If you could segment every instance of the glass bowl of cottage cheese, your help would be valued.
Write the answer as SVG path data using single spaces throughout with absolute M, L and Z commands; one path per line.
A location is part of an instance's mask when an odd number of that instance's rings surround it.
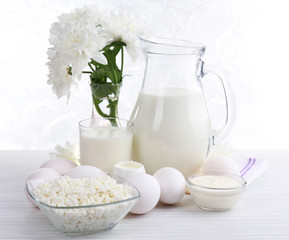
M 105 175 L 107 176 L 92 178 L 71 178 L 68 176 L 62 176 L 55 179 L 39 181 L 28 180 L 26 183 L 27 192 L 35 203 L 55 227 L 60 231 L 68 235 L 78 235 L 94 233 L 100 231 L 112 229 L 121 220 L 126 216 L 140 198 L 140 194 L 136 187 L 124 179 L 113 175 Z

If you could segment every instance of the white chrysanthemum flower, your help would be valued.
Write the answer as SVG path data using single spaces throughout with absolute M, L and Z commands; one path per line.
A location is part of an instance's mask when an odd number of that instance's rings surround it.
M 76 76 L 80 77 L 79 75 L 81 74 L 83 69 L 86 68 L 91 58 L 98 62 L 102 64 L 107 64 L 106 58 L 104 56 L 100 51 L 106 44 L 106 39 L 99 35 L 96 27 L 90 24 L 82 27 L 80 23 L 70 23 L 66 25 L 67 29 L 62 35 L 62 59 L 64 63 L 70 63 L 72 68 L 72 76 L 76 77 Z
M 48 50 L 48 59 L 50 60 L 47 65 L 49 66 L 49 77 L 48 84 L 52 85 L 53 90 L 59 98 L 66 95 L 69 99 L 70 93 L 70 87 L 76 83 L 74 79 L 76 78 L 80 79 L 82 72 L 88 65 L 91 58 L 102 64 L 107 64 L 107 60 L 100 51 L 106 44 L 108 40 L 103 34 L 97 22 L 101 16 L 92 8 L 86 6 L 80 9 L 77 9 L 68 14 L 63 14 L 59 17 L 59 21 L 52 24 L 50 32 L 51 33 L 49 41 L 53 47 Z M 72 69 L 68 72 L 68 67 Z
M 74 9 L 74 11 L 70 13 L 65 13 L 59 16 L 58 18 L 60 22 L 73 22 L 71 21 L 77 22 L 81 22 L 84 24 L 88 23 L 92 23 L 96 26 L 98 26 L 102 21 L 105 17 L 105 14 L 102 10 L 101 12 L 96 9 L 96 7 L 92 5 L 84 5 L 84 6 L 80 8 Z
M 111 14 L 109 17 L 108 15 L 106 20 L 102 25 L 107 36 L 110 40 L 110 42 L 117 41 L 121 41 L 125 43 L 127 52 L 130 56 L 132 59 L 136 59 L 138 55 L 137 41 L 140 36 L 141 36 L 142 32 L 142 28 L 140 25 L 132 15 L 128 14 L 121 15 L 119 14 Z
M 81 164 L 79 163 L 80 155 L 79 144 L 77 143 L 71 143 L 68 141 L 66 141 L 65 146 L 66 147 L 63 147 L 59 145 L 56 146 L 55 149 L 56 152 L 49 153 L 50 157 L 54 158 L 55 157 L 68 159 L 75 163 L 75 164 L 79 166 Z
M 50 43 L 55 46 L 58 56 L 62 63 L 72 67 L 72 76 L 79 78 L 84 68 L 86 68 L 91 58 L 100 63 L 105 64 L 107 63 L 106 59 L 100 51 L 105 45 L 107 40 L 103 36 L 99 31 L 99 27 L 96 26 L 90 22 L 85 22 L 85 23 L 77 21 L 72 21 L 68 22 L 58 22 L 52 25 Z
M 47 64 L 49 68 L 50 72 L 48 75 L 48 79 L 47 84 L 52 85 L 52 89 L 55 94 L 56 94 L 58 98 L 60 98 L 64 96 L 70 97 L 70 90 L 72 85 L 76 85 L 75 81 L 69 73 L 69 69 L 64 65 L 60 62 L 56 60 L 53 60 L 47 63 Z

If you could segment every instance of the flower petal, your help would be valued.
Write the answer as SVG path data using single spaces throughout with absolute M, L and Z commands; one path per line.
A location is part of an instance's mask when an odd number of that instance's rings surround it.
M 133 61 L 135 61 L 138 56 L 138 49 L 135 44 L 127 44 L 126 49 L 127 52 Z
M 93 57 L 93 59 L 97 62 L 101 64 L 105 64 L 103 65 L 107 64 L 107 60 L 103 54 L 99 52 L 100 53 L 96 53 Z
M 76 77 L 80 74 L 82 73 L 83 69 L 87 67 L 89 60 L 88 56 L 85 54 L 79 54 L 78 58 L 74 59 L 76 60 L 72 63 L 72 76 Z

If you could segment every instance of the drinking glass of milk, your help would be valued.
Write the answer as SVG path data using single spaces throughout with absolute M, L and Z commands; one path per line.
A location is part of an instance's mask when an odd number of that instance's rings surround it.
M 125 161 L 130 161 L 131 159 L 132 144 L 133 132 L 132 133 L 133 122 L 122 119 L 115 119 L 115 121 L 111 121 L 114 119 L 106 118 L 92 118 L 90 119 L 84 120 L 79 123 L 80 135 L 80 161 L 82 165 L 89 165 L 97 167 L 107 172 L 112 172 L 114 165 L 120 162 Z M 111 124 L 114 122 L 118 122 L 117 126 Z
M 161 167 L 173 167 L 177 169 L 187 176 L 196 171 L 202 165 L 205 160 L 212 142 L 221 133 L 228 132 L 232 106 L 227 85 L 220 76 L 215 73 L 219 70 L 201 61 L 205 51 L 205 46 L 187 41 L 169 39 L 151 38 L 149 39 L 141 39 L 146 59 L 146 65 L 143 83 L 139 96 L 131 116 L 131 120 L 134 124 L 133 155 L 133 159 L 144 164 L 148 173 L 153 173 Z M 224 91 L 226 107 L 226 121 L 223 128 L 217 131 L 212 129 L 203 93 L 202 82 L 203 77 L 208 73 L 216 75 L 220 81 Z

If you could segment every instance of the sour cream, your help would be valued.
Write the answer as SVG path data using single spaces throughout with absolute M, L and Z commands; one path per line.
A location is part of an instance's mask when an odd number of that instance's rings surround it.
M 189 176 L 187 183 L 187 187 L 189 191 L 192 196 L 195 203 L 201 208 L 205 210 L 214 211 L 225 211 L 231 209 L 239 200 L 242 194 L 245 189 L 246 183 L 242 177 L 235 175 L 231 174 L 217 173 L 199 173 Z
M 241 182 L 232 177 L 217 175 L 207 175 L 203 176 L 200 176 L 192 179 L 191 182 L 195 185 L 202 187 L 209 188 L 214 188 L 218 189 L 223 188 L 233 188 L 237 187 L 241 185 Z

